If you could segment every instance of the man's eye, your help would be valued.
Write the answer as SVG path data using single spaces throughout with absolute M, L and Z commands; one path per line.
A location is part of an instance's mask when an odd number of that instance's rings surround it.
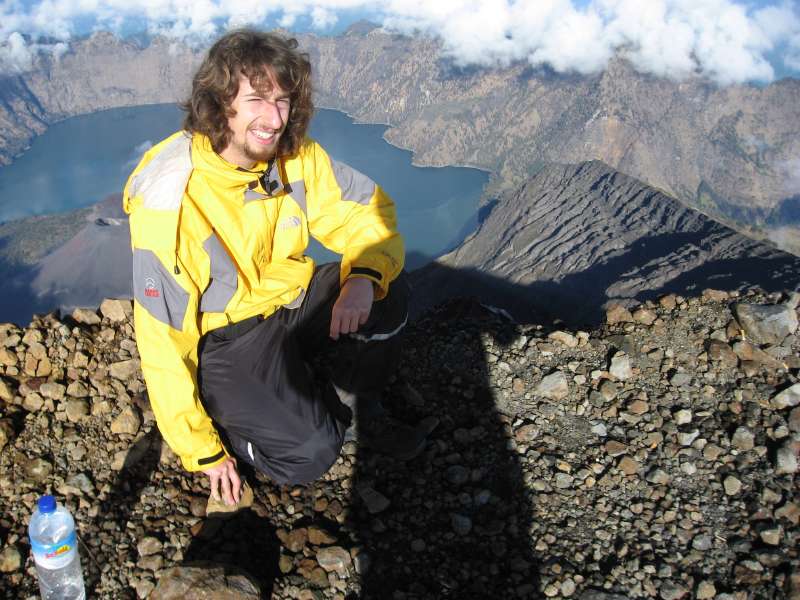
M 289 99 L 280 99 L 276 101 L 276 105 L 277 104 L 282 107 L 287 107 L 291 104 Z

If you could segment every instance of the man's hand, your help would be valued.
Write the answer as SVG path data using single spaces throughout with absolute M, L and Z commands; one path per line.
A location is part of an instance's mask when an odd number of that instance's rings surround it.
M 330 337 L 337 341 L 340 334 L 344 334 L 356 332 L 360 326 L 366 322 L 370 313 L 374 297 L 374 290 L 372 281 L 362 277 L 352 277 L 345 282 L 333 307 L 331 316 Z
M 241 481 L 237 471 L 235 458 L 231 457 L 227 457 L 223 462 L 213 467 L 203 471 L 210 479 L 211 497 L 216 500 L 220 500 L 220 488 L 221 488 L 223 501 L 228 505 L 233 505 L 239 502 L 241 491 Z

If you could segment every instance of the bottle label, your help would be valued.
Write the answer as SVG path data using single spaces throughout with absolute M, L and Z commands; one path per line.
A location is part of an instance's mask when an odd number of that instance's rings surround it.
M 51 569 L 63 567 L 70 562 L 76 550 L 76 546 L 77 538 L 74 530 L 67 538 L 54 544 L 41 544 L 30 540 L 35 562 L 43 567 Z

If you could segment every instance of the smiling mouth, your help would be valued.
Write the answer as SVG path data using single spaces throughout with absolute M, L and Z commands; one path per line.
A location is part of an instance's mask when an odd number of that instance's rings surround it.
M 273 131 L 269 132 L 261 130 L 252 129 L 248 131 L 250 131 L 259 143 L 265 144 L 269 144 L 275 141 L 276 136 L 277 132 Z

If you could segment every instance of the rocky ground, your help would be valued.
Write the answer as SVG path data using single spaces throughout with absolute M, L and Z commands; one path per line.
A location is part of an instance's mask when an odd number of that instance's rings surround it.
M 36 319 L 26 330 L 5 324 L 0 332 L 0 596 L 31 599 L 38 592 L 25 528 L 37 496 L 51 491 L 74 512 L 83 544 L 81 550 L 89 596 L 104 598 L 377 598 L 381 599 L 578 598 L 585 600 L 800 598 L 800 502 L 797 479 L 800 438 L 800 340 L 796 296 L 707 292 L 697 298 L 665 297 L 633 309 L 611 308 L 603 328 L 589 331 L 568 330 L 556 324 L 516 324 L 470 301 L 450 302 L 425 315 L 410 328 L 401 368 L 387 401 L 402 418 L 437 424 L 423 455 L 403 465 L 349 441 L 330 473 L 310 487 L 282 488 L 251 474 L 254 504 L 228 520 L 206 515 L 207 488 L 203 477 L 185 474 L 158 434 L 139 370 L 128 301 L 105 301 L 98 312 L 81 311 L 60 320 L 52 315 Z

